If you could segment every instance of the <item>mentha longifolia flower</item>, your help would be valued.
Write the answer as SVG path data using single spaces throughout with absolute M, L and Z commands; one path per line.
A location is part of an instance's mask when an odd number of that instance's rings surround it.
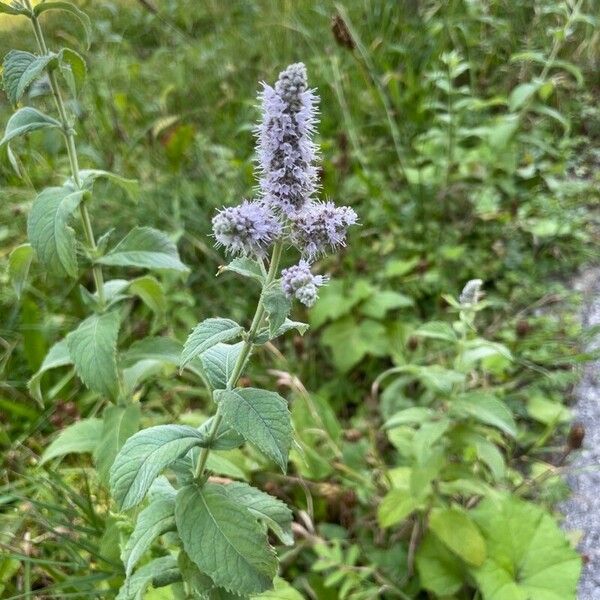
M 300 209 L 310 198 L 317 188 L 317 172 L 314 164 L 317 156 L 317 149 L 311 139 L 316 122 L 316 106 L 318 98 L 313 91 L 307 88 L 307 76 L 304 64 L 298 63 L 289 66 L 280 74 L 274 88 L 264 83 L 259 97 L 262 103 L 262 120 L 257 129 L 258 144 L 257 149 L 260 178 L 260 188 L 263 199 L 274 208 L 286 214 Z
M 281 235 L 282 226 L 269 207 L 261 202 L 250 202 L 245 200 L 237 206 L 223 208 L 212 218 L 213 233 L 217 243 L 225 247 L 227 251 L 233 254 L 264 256 L 268 247 Z
M 312 258 L 320 254 L 327 254 L 345 245 L 348 227 L 357 223 L 357 215 L 353 209 L 345 206 L 336 207 L 333 202 L 310 202 L 300 211 L 290 217 L 291 226 L 290 233 L 291 240 L 305 256 Z
M 309 307 L 313 305 L 318 296 L 317 288 L 323 285 L 327 282 L 327 277 L 319 275 L 313 275 L 310 270 L 310 264 L 304 260 L 300 260 L 299 264 L 293 266 L 282 270 L 281 276 L 282 288 L 284 292 L 289 298 L 295 297 L 304 304 Z
M 465 285 L 459 297 L 459 302 L 464 305 L 469 304 L 474 304 L 478 302 L 481 295 L 481 289 L 483 282 L 481 279 L 474 279 L 468 281 Z

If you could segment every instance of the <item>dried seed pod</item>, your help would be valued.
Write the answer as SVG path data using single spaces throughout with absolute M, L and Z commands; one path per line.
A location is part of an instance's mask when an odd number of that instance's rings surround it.
M 582 423 L 577 422 L 572 425 L 569 432 L 567 440 L 567 445 L 570 450 L 577 450 L 582 447 L 585 434 L 585 429 Z
M 331 23 L 331 31 L 336 41 L 339 45 L 348 49 L 349 50 L 353 50 L 356 45 L 354 40 L 345 22 L 341 16 L 337 13 L 332 16 Z

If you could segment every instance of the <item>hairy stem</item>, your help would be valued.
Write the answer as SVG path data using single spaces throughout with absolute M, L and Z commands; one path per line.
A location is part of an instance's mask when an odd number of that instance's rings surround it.
M 276 243 L 273 249 L 268 271 L 248 334 L 244 340 L 242 349 L 229 378 L 226 389 L 230 390 L 234 388 L 246 364 L 248 358 L 253 348 L 255 339 L 263 320 L 265 311 L 264 304 L 264 295 L 265 291 L 275 279 L 277 274 L 283 247 L 282 241 Z M 217 408 L 209 434 L 208 441 L 208 447 L 202 449 L 194 474 L 195 480 L 200 480 L 203 475 L 210 451 L 210 447 L 216 435 L 223 418 L 220 412 L 220 404 Z
M 65 106 L 55 72 L 50 69 L 48 75 L 53 96 L 57 109 L 65 138 L 71 172 L 74 184 L 78 189 L 82 189 L 81 181 L 79 173 L 79 165 L 75 142 L 75 133 L 69 121 Z M 95 237 L 85 199 L 79 205 L 80 215 L 85 237 L 89 248 L 93 254 L 97 249 Z M 27 7 L 30 11 L 30 18 L 39 50 L 41 54 L 47 55 L 49 51 L 38 18 L 34 13 L 30 0 L 25 0 Z M 98 299 L 100 306 L 104 306 L 104 280 L 101 265 L 93 265 L 92 271 Z

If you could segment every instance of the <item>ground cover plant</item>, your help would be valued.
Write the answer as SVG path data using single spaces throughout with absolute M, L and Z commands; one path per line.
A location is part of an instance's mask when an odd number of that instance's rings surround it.
M 206 3 L 191 12 L 186 2 L 6 3 L 1 5 L 5 132 L 0 167 L 3 192 L 0 391 L 2 460 L 0 588 L 2 597 L 235 598 L 541 598 L 574 598 L 582 561 L 574 549 L 580 532 L 562 533 L 555 504 L 569 492 L 560 477 L 584 434 L 580 426 L 569 430 L 569 394 L 585 356 L 570 279 L 580 266 L 597 258 L 598 111 L 594 104 L 598 11 L 593 2 L 424 2 Z

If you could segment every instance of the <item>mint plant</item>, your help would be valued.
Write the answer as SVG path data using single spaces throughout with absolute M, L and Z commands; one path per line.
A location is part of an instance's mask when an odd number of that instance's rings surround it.
M 354 210 L 314 199 L 318 187 L 316 165 L 317 151 L 312 139 L 316 118 L 317 94 L 308 88 L 304 64 L 292 64 L 280 74 L 274 87 L 265 84 L 261 93 L 262 120 L 256 131 L 260 191 L 258 199 L 221 209 L 212 220 L 215 242 L 234 258 L 225 268 L 260 286 L 260 296 L 248 329 L 228 318 L 208 318 L 196 325 L 183 346 L 178 367 L 195 369 L 209 387 L 217 412 L 198 428 L 182 425 L 161 425 L 142 430 L 127 440 L 111 468 L 110 483 L 113 496 L 120 510 L 130 510 L 149 498 L 122 553 L 127 577 L 119 597 L 129 598 L 140 592 L 136 582 L 159 584 L 181 579 L 192 597 L 221 597 L 226 591 L 245 597 L 271 589 L 277 570 L 277 559 L 267 535 L 269 531 L 284 544 L 292 544 L 291 511 L 283 502 L 248 484 L 211 479 L 210 452 L 231 449 L 250 443 L 285 473 L 292 440 L 292 425 L 286 399 L 272 391 L 238 385 L 253 350 L 293 329 L 303 333 L 308 325 L 288 319 L 294 298 L 311 307 L 327 278 L 311 273 L 312 260 L 345 244 L 347 228 L 356 222 Z M 169 531 L 176 531 L 177 558 L 169 555 L 132 571 L 156 538 Z M 292 248 L 301 256 L 297 265 L 280 269 L 285 249 Z M 169 467 L 175 473 L 177 489 L 160 473 Z

